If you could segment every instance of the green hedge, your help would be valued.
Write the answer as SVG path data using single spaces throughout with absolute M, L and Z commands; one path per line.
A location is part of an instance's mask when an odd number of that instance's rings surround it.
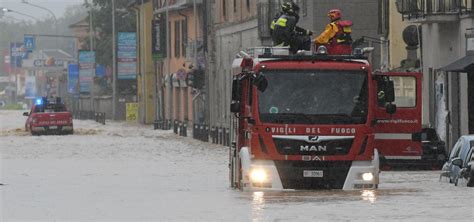
M 24 107 L 20 104 L 7 104 L 3 107 L 0 107 L 0 109 L 9 110 L 22 110 L 23 108 Z

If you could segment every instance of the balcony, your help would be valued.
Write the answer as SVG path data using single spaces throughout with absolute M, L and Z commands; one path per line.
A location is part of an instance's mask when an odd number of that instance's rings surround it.
M 193 7 L 194 4 L 198 5 L 198 6 L 203 4 L 203 0 L 175 0 L 170 2 L 167 8 L 165 4 L 167 2 L 163 1 L 162 5 L 161 5 L 154 3 L 154 14 L 161 14 L 166 12 L 167 10 L 171 12 L 174 11 L 178 11 L 187 8 Z
M 473 15 L 473 7 L 474 0 L 396 0 L 396 6 L 399 13 L 402 14 L 404 20 L 419 23 L 433 23 L 450 22 L 454 22 L 459 20 L 461 16 L 466 15 Z

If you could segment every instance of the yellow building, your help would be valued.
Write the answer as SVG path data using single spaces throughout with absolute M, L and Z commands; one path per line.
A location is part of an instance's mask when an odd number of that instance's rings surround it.
M 139 118 L 141 123 L 151 123 L 157 120 L 185 123 L 189 125 L 193 122 L 193 88 L 187 85 L 187 77 L 189 72 L 199 66 L 204 66 L 204 60 L 197 64 L 199 51 L 194 49 L 203 44 L 201 12 L 202 1 L 178 0 L 166 1 L 160 0 L 152 1 L 136 1 L 132 4 L 137 10 L 137 29 L 139 44 L 138 63 L 138 82 Z M 159 58 L 153 58 L 152 50 L 153 46 L 152 39 L 154 34 L 160 38 L 167 39 L 165 46 L 161 45 L 159 47 L 166 48 L 166 54 Z M 153 21 L 158 22 L 166 20 L 162 22 L 159 30 L 153 30 Z M 196 6 L 198 16 L 194 15 L 195 10 Z
M 146 124 L 151 124 L 155 120 L 156 104 L 153 92 L 156 90 L 156 74 L 152 56 L 152 31 L 153 9 L 152 1 L 136 1 L 132 6 L 136 9 L 137 35 L 138 44 L 137 61 L 137 95 L 139 106 L 138 119 L 139 123 Z
M 414 25 L 414 24 L 402 19 L 402 15 L 397 11 L 396 1 L 389 1 L 389 34 L 388 38 L 389 42 L 389 62 L 390 66 L 387 68 L 392 69 L 400 67 L 401 61 L 407 58 L 407 53 L 406 46 L 407 46 L 403 39 L 402 33 L 405 28 L 410 25 Z M 420 49 L 418 49 L 418 58 L 420 58 Z

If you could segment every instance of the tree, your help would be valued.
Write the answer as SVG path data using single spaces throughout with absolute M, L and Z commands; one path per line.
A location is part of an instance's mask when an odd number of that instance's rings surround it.
M 84 5 L 89 11 L 88 22 L 92 11 L 92 26 L 95 33 L 94 40 L 94 49 L 96 52 L 96 59 L 97 63 L 107 66 L 112 66 L 112 9 L 111 0 L 92 0 L 92 3 L 85 3 Z M 116 24 L 116 32 L 134 32 L 136 29 L 135 18 L 135 14 L 133 9 L 127 7 L 129 0 L 115 0 L 116 14 L 115 18 Z M 90 38 L 82 39 L 82 42 L 86 47 L 90 48 Z

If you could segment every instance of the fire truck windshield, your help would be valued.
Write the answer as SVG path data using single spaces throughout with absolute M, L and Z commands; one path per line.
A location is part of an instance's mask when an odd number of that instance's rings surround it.
M 355 70 L 269 70 L 261 73 L 268 79 L 268 88 L 263 92 L 258 92 L 258 101 L 260 121 L 270 123 L 299 124 L 362 124 L 366 122 L 367 116 L 368 103 L 367 72 Z

